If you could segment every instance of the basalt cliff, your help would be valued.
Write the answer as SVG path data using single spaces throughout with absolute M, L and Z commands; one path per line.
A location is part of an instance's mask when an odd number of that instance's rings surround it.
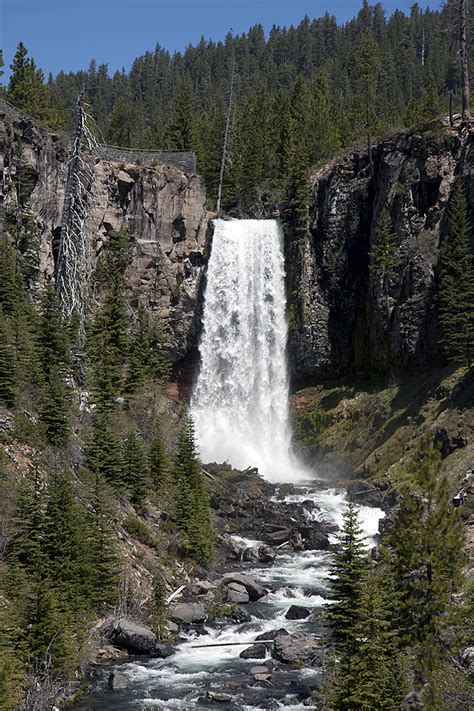
M 404 371 L 437 364 L 441 359 L 435 304 L 439 267 L 440 244 L 446 227 L 449 199 L 454 178 L 461 175 L 470 205 L 474 212 L 474 188 L 472 178 L 472 135 L 444 129 L 423 134 L 399 133 L 381 142 L 374 150 L 375 175 L 371 177 L 366 151 L 359 150 L 313 173 L 310 232 L 303 238 L 287 233 L 286 242 L 290 329 L 289 350 L 291 372 L 295 385 L 364 370 Z M 199 176 L 170 165 L 143 165 L 98 157 L 94 158 L 93 175 L 84 227 L 93 267 L 111 231 L 127 230 L 133 239 L 133 257 L 125 278 L 131 290 L 136 288 L 164 334 L 168 352 L 178 375 L 183 364 L 196 364 L 205 266 L 210 245 L 210 214 L 206 209 L 205 185 Z M 39 128 L 31 119 L 3 104 L 0 108 L 0 163 L 4 208 L 11 209 L 18 197 L 11 187 L 18 165 L 18 145 L 23 166 L 31 178 L 28 206 L 35 218 L 40 239 L 41 279 L 54 274 L 55 247 L 61 224 L 69 150 L 68 140 Z M 382 207 L 388 207 L 396 236 L 397 269 L 385 295 L 369 267 L 371 246 Z

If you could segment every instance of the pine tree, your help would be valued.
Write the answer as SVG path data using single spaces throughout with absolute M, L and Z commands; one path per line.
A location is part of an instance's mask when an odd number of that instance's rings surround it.
M 143 441 L 138 433 L 134 433 L 124 442 L 124 478 L 130 497 L 131 502 L 139 514 L 146 514 L 146 500 L 149 490 L 149 474 Z
M 160 501 L 167 498 L 170 492 L 171 482 L 168 455 L 163 440 L 158 429 L 150 445 L 148 452 L 148 465 L 152 490 Z
M 107 495 L 105 482 L 100 474 L 95 473 L 93 479 L 93 489 L 91 501 L 91 507 L 88 514 L 86 531 L 88 536 L 90 563 L 93 572 L 92 579 L 92 591 L 91 600 L 96 610 L 102 614 L 115 602 L 118 588 L 119 568 L 119 558 L 114 542 L 114 531 L 111 523 L 112 519 L 111 507 Z
M 394 711 L 399 708 L 404 695 L 403 671 L 398 642 L 398 631 L 394 622 L 397 613 L 394 608 L 395 588 L 392 571 L 386 564 L 369 568 L 360 583 L 360 598 L 352 638 L 348 640 L 343 649 L 337 681 L 335 708 L 339 711 L 351 711 L 367 709 Z
M 45 512 L 43 531 L 43 543 L 42 548 L 48 559 L 48 575 L 54 582 L 55 589 L 64 595 L 72 609 L 77 613 L 78 608 L 87 606 L 90 589 L 90 580 L 92 573 L 88 560 L 88 548 L 83 527 L 85 512 L 76 502 L 71 482 L 65 473 L 52 475 L 47 490 L 47 504 Z
M 392 222 L 388 211 L 385 207 L 381 212 L 378 220 L 375 232 L 375 238 L 370 251 L 370 270 L 381 287 L 382 294 L 385 298 L 386 317 L 388 326 L 390 318 L 390 301 L 389 292 L 390 282 L 394 279 L 398 265 L 398 261 L 396 257 L 396 248 L 395 235 L 393 232 Z
M 54 366 L 49 372 L 48 377 L 44 386 L 41 400 L 39 413 L 41 423 L 44 425 L 46 438 L 51 444 L 59 446 L 65 443 L 69 434 L 70 424 L 69 420 L 70 408 L 69 389 L 65 382 L 63 374 L 58 366 Z
M 337 153 L 341 146 L 341 139 L 336 119 L 336 113 L 331 91 L 328 71 L 323 69 L 315 76 L 313 93 L 314 97 L 315 121 L 314 129 L 315 143 L 315 160 L 318 162 L 332 157 Z
M 44 76 L 42 70 L 38 69 L 33 59 L 26 56 L 28 52 L 24 44 L 20 41 L 13 62 L 10 66 L 12 72 L 8 87 L 7 96 L 8 100 L 21 110 L 44 122 L 51 128 L 59 127 L 63 121 L 57 106 L 51 103 L 48 89 L 44 82 Z
M 43 374 L 47 378 L 52 370 L 55 369 L 63 372 L 67 369 L 68 363 L 68 353 L 67 330 L 63 321 L 59 303 L 52 285 L 48 285 L 42 295 L 40 307 L 40 318 L 38 326 L 38 351 Z
M 470 241 L 471 237 L 471 226 L 467 210 L 467 205 L 461 181 L 458 179 L 455 184 L 451 200 L 448 231 L 443 241 L 441 249 L 441 267 L 438 302 L 442 344 L 446 354 L 450 360 L 463 361 L 470 365 L 474 357 L 474 265 Z
M 187 78 L 181 81 L 175 101 L 173 117 L 169 132 L 170 136 L 171 147 L 183 150 L 196 148 L 196 142 L 195 102 L 191 84 Z
M 161 573 L 160 570 L 156 570 L 153 575 L 153 583 L 152 592 L 149 603 L 149 614 L 151 622 L 151 627 L 158 636 L 162 636 L 165 630 L 166 612 L 166 586 Z
M 92 429 L 86 449 L 84 462 L 85 466 L 91 473 L 100 475 L 110 484 L 120 491 L 126 491 L 126 486 L 123 457 L 120 444 L 115 434 L 111 419 L 110 413 L 100 408 L 95 411 L 92 420 Z
M 457 590 L 462 579 L 461 572 L 464 559 L 462 526 L 457 510 L 452 507 L 450 493 L 446 477 L 439 477 L 440 455 L 430 444 L 426 443 L 415 455 L 410 473 L 411 483 L 402 493 L 402 502 L 390 541 L 396 552 L 397 579 L 399 583 L 403 606 L 403 620 L 406 639 L 423 644 L 429 638 L 436 640 L 437 623 L 449 604 L 451 594 Z
M 178 526 L 183 536 L 183 540 L 189 555 L 199 562 L 205 564 L 209 562 L 213 554 L 214 535 L 208 498 L 204 483 L 201 466 L 197 456 L 193 423 L 189 415 L 185 420 L 181 432 L 177 452 L 174 464 L 174 475 L 177 488 L 176 492 L 175 513 Z
M 365 123 L 369 164 L 371 177 L 374 177 L 374 169 L 372 151 L 372 147 L 375 116 L 375 111 L 374 107 L 377 82 L 380 69 L 380 52 L 379 47 L 371 31 L 367 29 L 362 38 L 355 54 L 356 69 L 360 88 L 363 99 L 363 108 Z
M 2 307 L 0 305 L 0 400 L 4 402 L 8 407 L 13 407 L 15 403 L 17 391 L 17 375 L 15 353 L 12 344 L 10 325 L 3 313 Z
M 141 146 L 142 135 L 144 127 L 143 118 L 143 112 L 140 106 L 125 97 L 119 96 L 116 101 L 111 112 L 108 133 L 108 142 L 113 145 L 134 148 Z
M 328 619 L 333 631 L 333 637 L 337 645 L 345 645 L 354 638 L 354 626 L 357 619 L 360 602 L 360 582 L 367 565 L 367 560 L 363 541 L 362 530 L 359 523 L 359 510 L 353 502 L 349 502 L 343 515 L 344 522 L 338 541 L 338 548 L 334 556 L 331 568 L 334 578 L 331 583 L 332 595 L 335 600 L 330 606 L 328 612 Z

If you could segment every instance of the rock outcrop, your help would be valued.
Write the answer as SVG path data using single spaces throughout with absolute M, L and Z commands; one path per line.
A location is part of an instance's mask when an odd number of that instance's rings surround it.
M 127 286 L 138 291 L 153 320 L 162 330 L 170 358 L 176 362 L 190 353 L 196 345 L 199 325 L 200 284 L 205 261 L 208 214 L 205 208 L 206 195 L 203 180 L 195 174 L 186 174 L 174 166 L 141 166 L 130 163 L 115 163 L 90 156 L 93 175 L 84 227 L 92 270 L 111 232 L 125 229 L 133 239 L 132 260 L 126 274 Z M 0 103 L 0 173 L 3 202 L 6 209 L 15 209 L 18 192 L 11 187 L 20 168 L 28 177 L 28 208 L 35 220 L 40 244 L 40 280 L 53 275 L 61 222 L 70 147 L 64 137 L 46 132 L 26 116 Z
M 435 300 L 439 261 L 439 247 L 446 228 L 448 203 L 455 177 L 461 174 L 471 210 L 474 211 L 474 191 L 471 175 L 472 135 L 446 131 L 424 135 L 400 133 L 380 143 L 374 151 L 375 175 L 371 180 L 366 152 L 358 151 L 329 167 L 323 168 L 313 176 L 313 198 L 310 233 L 307 240 L 289 232 L 287 236 L 287 266 L 290 300 L 290 362 L 294 381 L 302 383 L 323 376 L 341 375 L 352 369 L 382 367 L 405 368 L 433 363 L 438 356 L 438 335 L 435 314 Z M 398 266 L 385 294 L 379 278 L 369 270 L 370 251 L 379 215 L 384 207 L 388 208 L 393 223 Z

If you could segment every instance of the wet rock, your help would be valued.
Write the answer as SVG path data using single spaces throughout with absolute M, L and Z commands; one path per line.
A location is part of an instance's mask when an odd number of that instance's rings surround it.
M 225 573 L 222 583 L 224 585 L 229 586 L 233 583 L 237 583 L 245 588 L 249 596 L 250 601 L 257 601 L 267 595 L 268 591 L 264 588 L 252 578 L 237 572 Z
M 126 649 L 130 652 L 136 654 L 144 654 L 148 655 L 154 648 L 157 643 L 157 638 L 151 629 L 131 621 L 125 618 L 119 618 L 111 627 L 106 630 L 107 637 L 116 646 Z
M 265 540 L 275 546 L 281 545 L 286 542 L 290 540 L 293 534 L 293 528 L 283 528 L 275 531 L 265 531 L 264 536 Z
M 258 547 L 258 558 L 259 562 L 264 564 L 273 563 L 276 557 L 276 550 L 270 546 L 265 545 Z
M 241 652 L 239 656 L 244 659 L 265 659 L 266 653 L 266 644 L 255 644 L 245 649 Z
M 108 680 L 108 686 L 111 691 L 126 689 L 128 685 L 128 678 L 124 673 L 115 670 L 109 673 Z
M 330 550 L 330 542 L 328 536 L 324 531 L 319 528 L 314 527 L 310 530 L 305 538 L 304 546 L 305 550 Z
M 250 622 L 252 618 L 249 612 L 243 608 L 237 606 L 231 613 L 230 618 L 237 623 L 245 623 Z
M 169 614 L 171 620 L 177 623 L 203 623 L 206 619 L 206 612 L 203 603 L 191 603 L 181 603 L 172 608 Z
M 231 583 L 226 586 L 226 598 L 232 603 L 248 603 L 250 599 L 247 591 L 245 587 L 238 583 Z
M 209 690 L 206 695 L 208 700 L 213 701 L 219 703 L 228 703 L 232 701 L 232 695 L 224 692 L 214 691 Z
M 383 496 L 379 489 L 375 488 L 372 484 L 365 481 L 354 481 L 348 485 L 347 490 L 349 495 L 357 504 L 361 504 L 379 508 L 382 506 L 383 500 Z
M 287 635 L 277 636 L 274 641 L 273 657 L 285 664 L 317 664 L 322 662 L 323 652 L 321 647 L 318 641 L 314 635 L 301 633 Z
M 177 649 L 173 645 L 169 644 L 157 643 L 152 651 L 151 650 L 150 657 L 153 658 L 165 659 L 176 653 Z
M 289 635 L 288 631 L 283 628 L 279 628 L 281 629 L 272 630 L 262 633 L 255 637 L 255 641 L 266 640 L 273 640 L 277 637 L 282 636 Z
M 251 675 L 254 676 L 262 674 L 268 675 L 270 678 L 271 674 L 271 673 L 268 667 L 266 666 L 255 666 L 250 668 L 248 672 L 250 676 Z
M 285 615 L 285 619 L 293 620 L 306 619 L 311 613 L 310 609 L 306 607 L 298 605 L 291 605 Z
M 259 560 L 259 548 L 257 547 L 248 547 L 250 548 L 246 548 L 243 554 L 243 560 L 247 562 L 253 562 Z

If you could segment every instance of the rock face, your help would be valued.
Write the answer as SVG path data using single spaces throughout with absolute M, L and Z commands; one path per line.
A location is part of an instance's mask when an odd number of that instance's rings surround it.
M 170 358 L 175 362 L 187 355 L 197 344 L 201 277 L 205 261 L 206 235 L 209 215 L 205 209 L 206 194 L 202 179 L 196 175 L 183 173 L 178 168 L 164 165 L 155 167 L 110 162 L 90 157 L 94 173 L 84 228 L 92 270 L 112 231 L 127 230 L 133 241 L 132 260 L 125 276 L 130 289 L 137 289 L 153 320 L 162 330 Z M 22 169 L 29 174 L 32 188 L 29 207 L 36 219 L 40 242 L 40 278 L 53 275 L 55 255 L 54 241 L 59 237 L 70 147 L 65 140 L 40 128 L 31 120 L 0 103 L 0 174 L 6 187 L 18 169 L 14 153 L 15 144 L 22 146 Z M 15 207 L 16 192 L 4 187 L 4 206 Z
M 388 363 L 393 367 L 412 367 L 436 359 L 438 337 L 434 306 L 436 292 L 440 243 L 446 228 L 448 202 L 455 176 L 461 174 L 471 210 L 474 211 L 474 192 L 471 175 L 472 135 L 447 134 L 431 137 L 401 133 L 382 142 L 374 149 L 375 177 L 371 181 L 366 152 L 358 151 L 331 167 L 322 169 L 313 178 L 313 198 L 310 233 L 307 239 L 299 238 L 289 230 L 286 243 L 290 302 L 290 361 L 294 381 L 302 383 L 323 375 L 340 375 L 352 368 L 363 369 Z M 393 223 L 398 267 L 385 292 L 380 278 L 369 270 L 370 251 L 380 213 L 384 206 L 388 208 Z

